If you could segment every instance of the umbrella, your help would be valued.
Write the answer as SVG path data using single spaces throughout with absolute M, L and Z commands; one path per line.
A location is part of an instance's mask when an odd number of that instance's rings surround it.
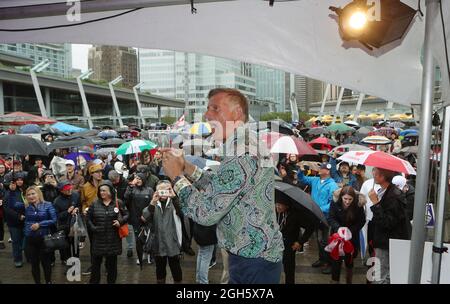
M 66 133 L 75 133 L 80 132 L 87 131 L 86 129 L 75 126 L 62 122 L 58 122 L 54 124 L 53 123 L 52 127 Z
M 57 129 L 50 127 L 45 127 L 41 129 L 41 134 L 46 135 L 48 134 L 53 135 L 63 136 L 64 134 L 64 133 Z
M 331 132 L 344 133 L 351 131 L 355 131 L 354 129 L 343 123 L 336 123 L 327 127 L 327 130 Z
M 361 142 L 361 143 L 377 145 L 383 145 L 391 143 L 391 140 L 383 136 L 367 136 L 369 137 L 365 137 Z
M 333 153 L 335 151 L 341 152 L 358 151 L 367 151 L 372 150 L 370 148 L 365 146 L 354 144 L 345 144 L 347 145 L 343 145 L 333 148 L 331 152 Z
M 209 134 L 212 132 L 211 127 L 209 123 L 205 123 L 201 122 L 200 123 L 196 123 L 190 127 L 189 132 L 190 134 L 195 135 L 199 135 L 201 136 Z
M 85 138 L 81 137 L 79 138 L 61 137 L 63 138 L 59 138 L 48 146 L 48 150 L 51 151 L 51 150 L 69 148 L 79 147 L 91 145 L 101 144 L 103 141 L 102 139 L 93 137 L 89 138 Z
M 0 115 L 0 124 L 7 125 L 14 125 L 18 126 L 30 124 L 35 124 L 39 125 L 52 124 L 56 122 L 56 120 L 51 119 L 27 113 L 21 112 L 14 112 L 4 115 Z
M 359 129 L 358 129 L 356 133 L 357 135 L 361 135 L 366 136 L 371 132 L 373 132 L 373 128 L 363 127 Z
M 417 133 L 410 133 L 406 135 L 405 134 L 404 138 L 418 138 L 419 136 L 419 134 Z
M 379 135 L 388 137 L 397 132 L 393 129 L 388 127 L 383 127 L 373 132 L 376 133 L 373 135 Z
M 359 164 L 385 169 L 387 170 L 413 175 L 417 173 L 409 162 L 399 158 L 387 153 L 380 151 L 352 151 L 346 153 L 337 159 L 347 162 Z
M 398 135 L 403 136 L 404 136 L 404 137 L 411 134 L 412 135 L 417 135 L 418 137 L 419 132 L 418 130 L 412 129 L 408 129 L 406 130 L 405 130 L 399 133 L 401 134 Z
M 114 138 L 119 136 L 117 132 L 114 130 L 104 130 L 100 132 L 99 131 L 98 136 L 103 138 L 104 139 L 110 138 Z
M 348 126 L 355 127 L 359 127 L 359 124 L 357 122 L 353 121 L 345 121 L 344 124 Z
M 29 124 L 21 126 L 18 133 L 21 134 L 39 134 L 41 133 L 41 129 L 38 125 L 34 124 Z
M 329 131 L 327 129 L 320 127 L 316 127 L 318 128 L 313 128 L 307 131 L 307 134 L 310 135 L 320 135 L 325 134 L 325 135 L 329 134 Z
M 87 162 L 91 161 L 93 159 L 90 154 L 91 153 L 81 152 L 72 152 L 68 154 L 63 158 L 70 160 L 74 161 L 74 162 L 77 166 L 78 167 L 83 167 L 85 166 Z
M 400 129 L 405 127 L 406 125 L 403 123 L 399 121 L 397 121 L 389 123 L 389 127 L 395 128 L 395 129 L 399 128 Z
M 26 155 L 40 155 L 45 156 L 49 154 L 47 150 L 47 146 L 42 142 L 30 137 L 19 135 L 2 135 L 0 138 L 0 154 Z
M 272 132 L 263 135 L 262 138 L 267 144 L 270 149 L 270 153 L 284 153 L 300 155 L 317 155 L 316 151 L 309 146 L 306 142 L 298 138 L 291 136 L 284 135 L 277 133 Z
M 323 226 L 327 227 L 328 225 L 327 221 L 323 213 L 318 205 L 312 200 L 311 196 L 302 190 L 298 187 L 290 184 L 279 181 L 275 181 L 274 187 L 275 189 L 275 202 L 287 199 L 291 206 L 311 220 L 313 225 L 318 226 Z
M 126 141 L 126 140 L 119 138 L 108 138 L 99 144 L 99 146 L 119 146 L 125 143 Z
M 117 156 L 118 155 L 127 155 L 132 154 L 141 153 L 142 151 L 149 150 L 156 148 L 157 146 L 156 144 L 150 141 L 146 140 L 141 140 L 137 139 L 139 140 L 133 140 L 129 142 L 126 142 L 119 147 L 116 151 Z
M 322 150 L 326 150 L 330 151 L 331 150 L 333 146 L 337 146 L 337 143 L 334 141 L 332 141 L 327 138 L 323 137 L 319 137 L 309 142 L 308 145 L 314 148 L 315 149 Z
M 97 155 L 106 155 L 114 152 L 118 149 L 117 148 L 111 147 L 106 147 L 108 148 L 103 148 L 99 149 L 94 153 Z
M 418 146 L 407 146 L 409 147 L 405 147 L 400 150 L 401 153 L 410 154 L 417 154 L 418 152 Z

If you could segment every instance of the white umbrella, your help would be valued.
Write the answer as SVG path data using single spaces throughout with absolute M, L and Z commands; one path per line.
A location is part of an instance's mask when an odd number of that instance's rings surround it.
M 358 127 L 360 126 L 359 123 L 352 121 L 345 121 L 344 124 L 345 124 L 352 127 Z

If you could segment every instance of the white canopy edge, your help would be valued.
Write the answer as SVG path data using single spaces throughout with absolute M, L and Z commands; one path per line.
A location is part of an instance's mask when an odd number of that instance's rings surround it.
M 333 0 L 327 1 L 307 0 L 283 2 L 276 2 L 274 7 L 269 7 L 267 2 L 258 0 L 240 0 L 225 2 L 196 4 L 197 14 L 191 14 L 189 5 L 166 6 L 142 9 L 116 18 L 72 27 L 34 31 L 16 32 L 0 32 L 0 42 L 5 43 L 29 42 L 34 43 L 78 43 L 116 45 L 172 50 L 199 53 L 263 65 L 320 80 L 402 104 L 407 105 L 420 103 L 422 75 L 422 67 L 420 58 L 424 35 L 424 20 L 417 15 L 401 44 L 393 49 L 391 45 L 371 53 L 360 48 L 350 47 L 348 43 L 343 43 L 338 33 L 337 21 L 333 19 L 329 6 L 345 6 L 351 0 Z M 433 51 L 442 71 L 442 82 L 443 100 L 449 101 L 449 81 L 446 69 L 441 22 L 440 18 L 435 18 L 434 25 Z M 65 16 L 54 16 L 37 18 L 0 21 L 0 29 L 31 28 L 71 23 L 66 20 Z M 450 47 L 450 1 L 443 1 L 447 32 L 447 42 Z M 116 14 L 119 12 L 103 12 L 82 15 L 82 22 Z M 417 0 L 403 0 L 407 4 L 416 9 Z

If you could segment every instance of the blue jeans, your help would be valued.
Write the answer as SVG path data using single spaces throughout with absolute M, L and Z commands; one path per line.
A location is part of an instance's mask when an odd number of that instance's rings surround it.
M 229 284 L 279 284 L 282 270 L 282 261 L 276 263 L 267 261 L 262 258 L 247 258 L 228 253 L 229 255 L 228 261 L 229 265 Z
M 12 245 L 14 262 L 22 262 L 23 258 L 22 254 L 24 247 L 24 231 L 23 227 L 9 227 L 9 229 L 12 241 Z
M 135 242 L 135 236 L 134 229 L 132 225 L 128 225 L 129 231 L 129 233 L 127 237 L 126 236 L 127 246 L 127 250 L 133 250 Z
M 196 282 L 200 284 L 207 284 L 209 283 L 208 278 L 209 267 L 214 249 L 216 245 L 209 245 L 207 246 L 199 246 L 198 254 L 197 256 L 196 277 Z

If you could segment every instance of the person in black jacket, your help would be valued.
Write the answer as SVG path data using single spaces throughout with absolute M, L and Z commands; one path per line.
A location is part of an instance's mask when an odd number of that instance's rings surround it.
M 358 250 L 360 243 L 359 232 L 365 224 L 365 217 L 364 206 L 366 202 L 365 196 L 359 194 L 349 185 L 335 191 L 333 196 L 334 201 L 330 206 L 330 212 L 328 222 L 331 227 L 331 234 L 336 233 L 340 227 L 347 227 L 350 231 L 352 235 L 351 241 L 355 250 L 352 255 L 348 254 L 344 257 L 336 261 L 331 258 L 332 264 L 332 281 L 335 283 L 339 283 L 342 260 L 344 260 L 346 268 L 346 283 L 351 285 L 353 276 L 353 260 L 358 254 Z
M 199 284 L 209 284 L 208 275 L 211 260 L 213 256 L 216 244 L 217 244 L 216 225 L 210 226 L 203 226 L 199 224 L 194 222 L 193 231 L 193 237 L 196 242 L 199 246 L 197 258 L 196 277 L 196 282 Z
M 68 249 L 60 250 L 61 259 L 65 265 L 67 260 L 72 256 L 78 256 L 78 248 L 75 248 L 75 243 L 73 237 L 69 237 L 70 225 L 71 220 L 73 216 L 79 212 L 80 206 L 80 197 L 78 192 L 73 192 L 73 185 L 68 181 L 62 181 L 58 186 L 60 194 L 55 200 L 53 205 L 56 211 L 57 215 L 57 230 L 64 230 L 67 240 L 70 245 Z
M 24 227 L 25 213 L 24 196 L 22 190 L 24 182 L 23 176 L 19 173 L 12 176 L 12 180 L 6 179 L 5 183 L 6 191 L 3 200 L 3 204 L 6 223 L 12 239 L 12 247 L 14 263 L 16 268 L 19 268 L 23 266 L 24 236 Z
M 378 258 L 381 268 L 379 276 L 375 274 L 374 283 L 390 284 L 389 269 L 389 239 L 410 239 L 409 231 L 411 231 L 411 227 L 406 215 L 404 196 L 398 188 L 392 184 L 392 180 L 396 173 L 385 169 L 374 168 L 374 181 L 381 186 L 377 193 L 373 189 L 369 193 L 369 198 L 373 204 L 370 209 L 373 213 L 373 217 L 368 226 L 368 232 L 369 240 L 372 244 L 375 252 L 375 257 Z
M 44 183 L 41 190 L 43 194 L 44 198 L 44 200 L 53 203 L 56 198 L 59 194 L 57 186 L 57 181 L 55 175 L 49 170 L 48 170 L 43 173 L 42 178 L 44 181 Z
M 124 196 L 127 207 L 129 211 L 129 218 L 128 222 L 133 229 L 135 235 L 135 239 L 137 239 L 141 228 L 141 225 L 144 224 L 144 218 L 142 217 L 142 213 L 143 209 L 147 207 L 152 199 L 154 192 L 150 187 L 146 186 L 145 181 L 146 179 L 144 173 L 137 173 L 134 180 L 128 187 L 126 191 Z M 139 259 L 137 259 L 137 264 L 139 264 Z
M 295 273 L 296 263 L 295 261 L 296 251 L 299 251 L 308 240 L 317 227 L 313 227 L 308 224 L 310 221 L 307 214 L 303 215 L 297 211 L 284 200 L 276 197 L 276 203 L 277 221 L 280 227 L 280 231 L 282 232 L 284 242 L 283 263 L 285 275 L 285 284 L 295 284 Z M 306 228 L 305 232 L 302 234 L 300 232 L 302 227 Z M 301 238 L 299 239 L 300 234 Z
M 111 182 L 105 181 L 99 185 L 98 192 L 98 198 L 88 210 L 87 219 L 87 224 L 89 228 L 93 233 L 92 252 L 93 256 L 92 260 L 93 262 L 90 283 L 95 284 L 100 283 L 101 273 L 101 265 L 104 257 L 106 261 L 107 279 L 107 284 L 115 284 L 117 277 L 117 256 L 122 254 L 122 241 L 119 235 L 119 227 L 127 223 L 128 219 L 128 212 L 124 204 L 120 200 L 116 200 L 116 192 Z

